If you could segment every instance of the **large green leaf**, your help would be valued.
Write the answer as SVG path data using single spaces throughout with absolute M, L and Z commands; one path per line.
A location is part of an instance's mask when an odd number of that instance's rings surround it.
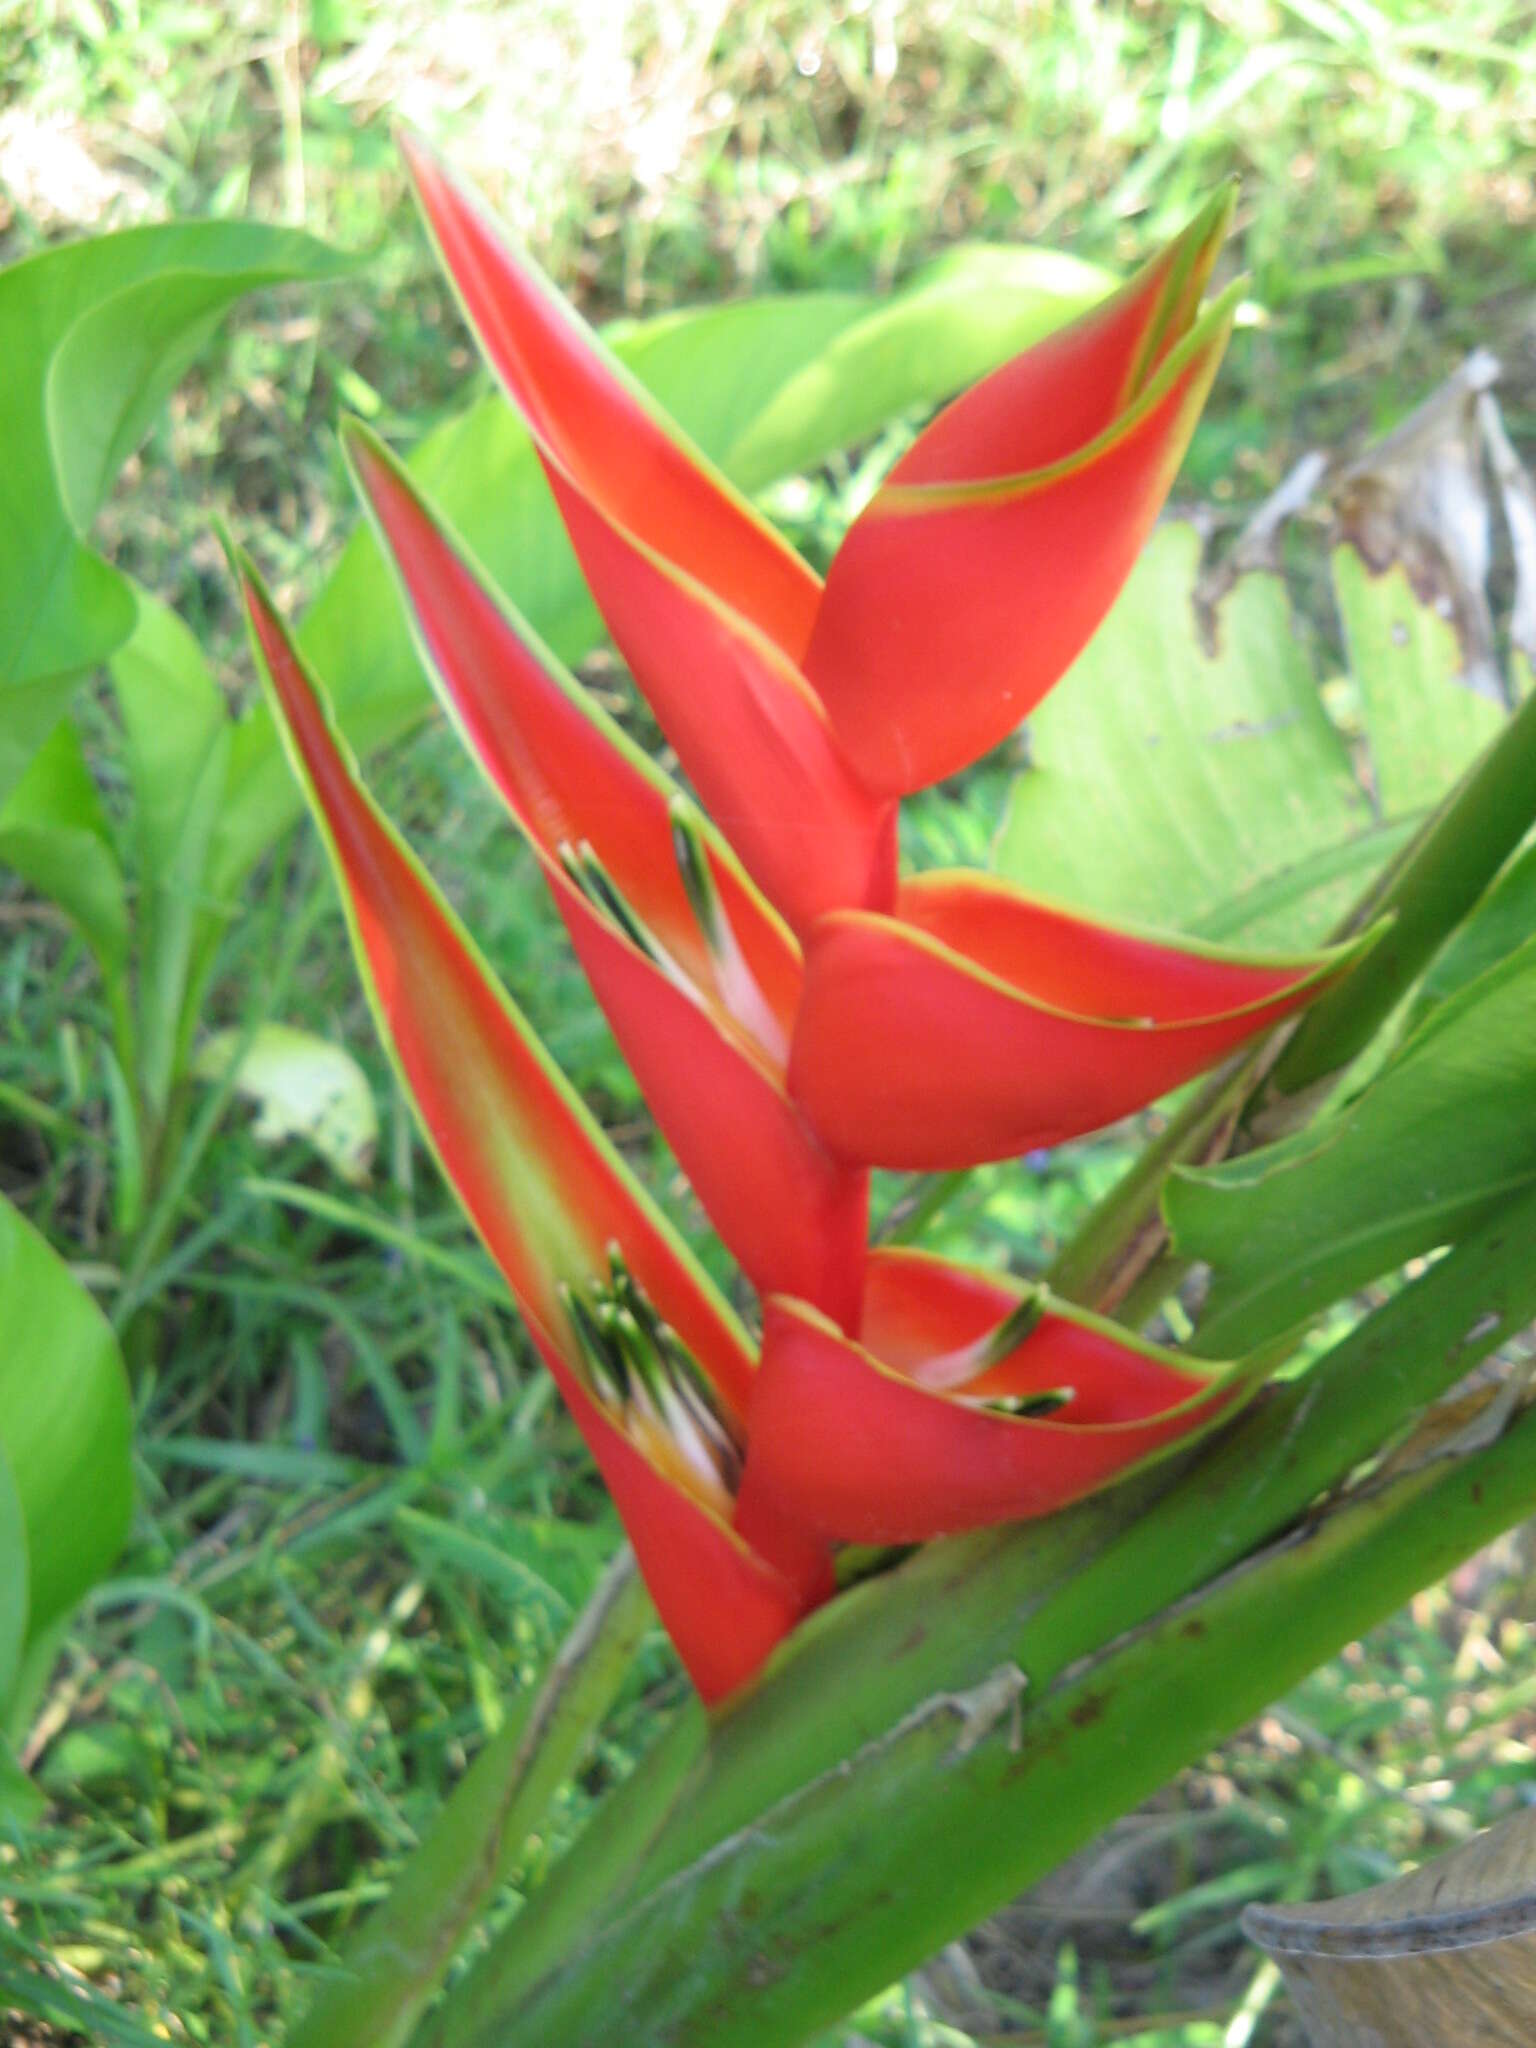
M 1371 772 L 1379 806 L 1388 817 L 1427 809 L 1441 797 L 1453 776 L 1498 733 L 1506 719 L 1505 707 L 1463 681 L 1466 654 L 1452 624 L 1415 590 L 1403 563 L 1374 570 L 1354 545 L 1344 544 L 1332 551 L 1333 586 L 1346 641 L 1351 675 L 1358 691 L 1370 741 Z
M 1030 769 L 1016 781 L 997 849 L 997 867 L 1032 888 L 1110 914 L 1264 948 L 1310 944 L 1328 931 L 1407 829 L 1380 826 L 1351 771 L 1345 746 L 1326 718 L 1281 578 L 1268 572 L 1243 575 L 1220 603 L 1206 638 L 1195 606 L 1202 544 L 1193 526 L 1171 522 L 1156 531 L 1111 614 L 1072 669 L 1030 720 Z
M 1378 579 L 1347 546 L 1335 552 L 1336 579 L 1369 726 L 1374 785 L 1393 799 L 1383 808 L 1356 779 L 1345 745 L 1329 721 L 1280 576 L 1264 570 L 1238 576 L 1203 628 L 1197 602 L 1201 544 L 1193 527 L 1174 522 L 1159 528 L 1099 634 L 1030 721 L 1030 767 L 1014 786 L 996 850 L 999 871 L 1088 908 L 1263 948 L 1308 944 L 1326 935 L 1502 718 L 1500 710 L 1455 684 L 1454 641 L 1393 570 Z M 1395 695 L 1382 663 L 1407 610 L 1412 624 L 1402 692 Z
M 1457 929 L 1427 972 L 1417 999 L 1420 1010 L 1430 1009 L 1516 950 L 1536 932 L 1536 845 L 1519 854 L 1498 878 L 1471 915 Z
M 924 268 L 895 296 L 843 325 L 814 358 L 785 380 L 721 453 L 726 468 L 749 489 L 807 468 L 872 436 L 899 412 L 926 407 L 963 388 L 1102 297 L 1114 281 L 1106 271 L 1065 254 L 1036 248 L 976 245 L 954 249 Z
M 1031 770 L 1016 781 L 996 853 L 1002 871 L 1091 908 L 1266 946 L 1317 940 L 1364 894 L 1366 884 L 1505 728 L 1511 696 L 1498 671 L 1486 588 L 1491 501 L 1482 454 L 1505 456 L 1504 505 L 1515 547 L 1525 480 L 1486 393 L 1489 365 L 1473 361 L 1332 483 L 1332 588 L 1349 661 L 1339 709 L 1353 735 L 1348 751 L 1324 711 L 1320 687 L 1278 575 L 1252 565 L 1275 554 L 1276 536 L 1308 485 L 1298 471 L 1234 549 L 1230 569 L 1202 589 L 1199 542 L 1189 527 L 1158 532 L 1099 634 L 1030 722 Z M 1402 969 L 1413 970 L 1448 927 L 1416 927 Z M 1398 968 L 1382 954 L 1375 972 L 1384 986 Z M 1510 821 L 1517 839 L 1530 817 Z
M 982 249 L 923 274 L 890 301 L 843 293 L 759 299 L 677 315 L 616 333 L 615 349 L 702 448 L 749 491 L 821 459 L 912 406 L 933 404 L 1077 312 L 1104 288 L 1101 273 L 1035 252 Z M 411 471 L 558 656 L 576 662 L 595 645 L 602 631 L 525 431 L 499 397 L 488 397 L 428 435 L 410 457 Z M 300 644 L 329 685 L 343 728 L 361 753 L 391 740 L 425 712 L 429 696 L 370 530 L 360 525 L 300 631 Z M 218 885 L 229 890 L 275 835 L 297 815 L 298 799 L 264 707 L 257 707 L 238 729 L 217 860 Z
M 1179 1169 L 1169 1182 L 1164 1203 L 1178 1251 L 1210 1262 L 1217 1272 L 1199 1331 L 1201 1349 L 1260 1344 L 1409 1258 L 1453 1240 L 1476 1218 L 1536 1180 L 1536 936 L 1436 1007 L 1370 1086 L 1345 1108 L 1287 1139 L 1210 1169 Z
M 114 1560 L 127 1531 L 132 1499 L 130 1456 L 131 1414 L 124 1362 L 107 1319 L 46 1241 L 14 1208 L 0 1199 L 0 1446 L 17 1486 L 29 1551 L 28 1636 L 34 1638 L 77 1600 Z
M 260 285 L 333 276 L 353 262 L 300 233 L 249 223 L 208 223 L 136 228 L 51 249 L 0 272 L 0 335 L 6 367 L 0 423 L 7 458 L 0 476 L 0 525 L 8 538 L 0 563 L 0 732 L 12 727 L 9 744 L 0 748 L 0 795 L 58 714 L 69 679 L 103 659 L 132 631 L 136 607 L 122 578 L 82 541 L 118 469 L 234 298 Z

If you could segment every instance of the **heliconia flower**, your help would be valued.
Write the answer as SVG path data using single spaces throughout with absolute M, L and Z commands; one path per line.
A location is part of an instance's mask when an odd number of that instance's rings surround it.
M 753 1389 L 746 1484 L 827 1538 L 866 1543 L 903 1543 L 1054 1512 L 1217 1422 L 1252 1383 L 1249 1375 L 1212 1367 L 1200 1371 L 1102 1319 L 1056 1300 L 1042 1287 L 1022 1287 L 915 1251 L 877 1250 L 870 1254 L 860 1342 L 854 1342 L 806 1304 L 778 1297 L 766 1304 L 762 1359 Z
M 858 1312 L 867 1212 L 867 1174 L 836 1163 L 785 1088 L 785 1065 L 802 983 L 799 947 L 720 837 L 492 591 L 381 443 L 353 421 L 346 424 L 344 442 L 440 696 L 473 753 L 534 847 L 584 969 L 647 1100 L 716 1229 L 758 1291 L 795 1294 L 852 1328 Z
M 854 768 L 872 788 L 906 793 L 963 768 L 1017 727 L 1085 646 L 1127 577 L 1172 484 L 1225 348 L 1237 302 L 1236 286 L 1199 314 L 1201 297 L 1230 220 L 1236 190 L 1230 185 L 1115 294 L 991 374 L 945 409 L 907 452 L 851 527 L 831 565 L 804 667 Z
M 447 1175 L 492 1254 L 613 1495 L 662 1618 L 707 1703 L 734 1692 L 833 1586 L 832 1544 L 893 1543 L 1053 1512 L 1208 1429 L 1239 1401 L 1254 1375 L 1191 1364 L 1035 1287 L 866 1242 L 869 1168 L 954 1169 L 1060 1142 L 1139 1109 L 1293 1012 L 1350 963 L 1354 950 L 1258 959 L 1098 923 L 980 874 L 897 875 L 899 797 L 965 764 L 1008 733 L 1068 666 L 1111 602 L 1166 492 L 1225 341 L 1232 299 L 1199 309 L 1231 203 L 1224 194 L 1117 295 L 986 379 L 932 422 L 851 528 L 824 583 L 695 449 L 419 144 L 406 153 L 426 215 L 475 330 L 530 432 L 590 586 L 702 807 L 647 759 L 496 592 L 382 443 L 352 424 L 346 450 L 440 699 L 533 850 L 600 1005 L 707 1214 L 764 1303 L 760 1352 L 548 1059 L 411 853 L 376 809 L 258 578 L 236 563 L 270 700 L 336 869 L 360 966 L 382 1032 Z
M 1229 335 L 1236 298 L 1229 292 L 1201 315 L 1198 305 L 1233 208 L 1226 190 L 1114 296 L 1008 363 L 938 415 L 848 531 L 823 586 L 631 378 L 424 146 L 407 135 L 402 145 L 428 225 L 484 352 L 532 433 L 599 608 L 692 779 L 757 879 L 798 927 L 808 908 L 883 908 L 884 858 L 869 860 L 871 816 L 849 791 L 896 797 L 958 770 L 1015 729 L 1083 647 L 1125 579 L 1172 481 Z M 789 893 L 735 826 L 737 810 L 781 822 L 785 848 L 823 832 L 815 894 L 795 875 Z M 743 696 L 795 765 L 735 760 Z
M 364 983 L 381 1029 L 439 1161 L 495 1260 L 611 1491 L 662 1619 L 703 1698 L 716 1701 L 740 1685 L 805 1611 L 832 1590 L 825 1549 L 763 1507 L 748 1527 L 735 1511 L 754 1358 L 746 1333 L 549 1060 L 412 854 L 368 797 L 322 699 L 253 568 L 241 559 L 235 563 L 272 709 L 333 861 Z
M 1118 293 L 998 370 L 938 415 L 849 530 L 823 586 L 658 408 L 420 143 L 404 145 L 425 215 L 486 354 L 527 423 L 599 607 L 716 824 L 805 946 L 805 986 L 793 1018 L 787 1094 L 845 1166 L 954 1169 L 1080 1135 L 1147 1104 L 1314 997 L 1350 954 L 1258 958 L 1106 928 L 979 875 L 897 878 L 890 824 L 895 795 L 960 767 L 1008 733 L 1058 678 L 1113 600 L 1169 486 L 1230 328 L 1231 297 L 1197 310 L 1232 206 L 1226 191 Z M 850 1330 L 847 1287 L 832 1315 Z
M 796 927 L 837 903 L 887 907 L 895 878 L 895 806 L 860 783 L 833 737 L 823 704 L 797 668 L 821 601 L 820 579 L 661 413 L 531 265 L 516 260 L 475 205 L 418 143 L 401 142 L 428 220 L 472 324 L 530 429 L 583 569 L 618 645 L 710 814 L 763 890 Z

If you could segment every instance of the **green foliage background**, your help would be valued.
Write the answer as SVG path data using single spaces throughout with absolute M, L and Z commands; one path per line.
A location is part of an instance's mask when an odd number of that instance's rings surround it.
M 183 0 L 0 6 L 0 251 L 9 262 L 88 230 L 204 214 L 306 229 L 374 257 L 342 286 L 263 295 L 205 343 L 99 516 L 96 545 L 182 613 L 233 704 L 250 684 L 208 520 L 217 511 L 301 608 L 335 562 L 352 518 L 329 426 L 342 405 L 409 445 L 485 386 L 404 204 L 386 121 L 398 109 L 440 135 L 594 317 L 629 317 L 774 288 L 884 289 L 963 240 L 1037 241 L 1118 270 L 1136 259 L 1230 169 L 1244 178 L 1236 245 L 1253 300 L 1179 488 L 1235 522 L 1305 449 L 1392 424 L 1476 342 L 1506 357 L 1505 412 L 1516 440 L 1536 430 L 1530 153 L 1536 142 L 1536 17 L 1507 0 L 1235 0 L 1104 6 L 382 5 L 373 0 L 207 7 Z M 41 1814 L 0 1776 L 0 1812 L 28 1818 L 0 1840 L 0 1993 L 45 2040 L 264 2042 L 307 2001 L 330 1956 L 581 1605 L 616 1537 L 608 1509 L 483 1260 L 419 1150 L 368 1028 L 316 847 L 299 834 L 246 882 L 206 1018 L 240 1030 L 278 1016 L 348 1045 L 383 1109 L 371 1184 L 344 1192 L 298 1140 L 271 1154 L 238 1110 L 202 1125 L 167 1228 L 129 1271 L 141 1500 L 128 1552 L 17 1706 L 11 1736 L 49 1802 Z M 899 1986 L 858 2022 L 862 2038 L 934 2048 L 1003 2034 L 1069 2048 L 1110 2040 L 1199 2048 L 1287 2039 L 1272 1977 L 1234 1936 L 1243 1901 L 1354 1885 L 1495 1815 L 1529 1776 L 1536 1742 L 1531 1547 L 1520 1539 L 1313 1678 L 1045 1903 L 1025 1904 L 972 1945 L 982 1971 Z M 87 949 L 16 880 L 0 882 L 0 1184 L 113 1308 L 124 1294 L 104 1010 Z M 621 1131 L 638 1105 L 521 854 L 454 745 L 431 728 L 379 764 L 380 793 L 422 845 L 560 1060 Z M 1111 1136 L 1030 1170 L 985 1172 L 942 1213 L 939 1247 L 1039 1267 L 1128 1156 Z M 621 1778 L 680 1681 L 654 1638 L 518 1880 L 531 1885 L 596 1795 Z M 773 490 L 769 506 L 811 552 L 824 554 L 911 422 Z M 913 810 L 913 857 L 982 859 L 1001 817 L 1006 776 L 987 768 Z M 116 712 L 88 674 L 74 700 L 110 828 L 126 815 Z M 1321 591 L 1300 590 L 1310 658 L 1326 677 L 1343 659 Z

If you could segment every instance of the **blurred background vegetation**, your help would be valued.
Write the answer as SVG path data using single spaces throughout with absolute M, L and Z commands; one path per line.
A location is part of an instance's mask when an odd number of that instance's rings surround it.
M 406 201 L 388 123 L 402 115 L 441 141 L 594 319 L 775 289 L 889 286 L 958 241 L 1033 241 L 1124 270 L 1232 171 L 1243 181 L 1233 252 L 1251 299 L 1177 493 L 1235 524 L 1310 446 L 1350 446 L 1394 423 L 1478 343 L 1501 357 L 1504 413 L 1516 441 L 1536 433 L 1536 12 L 1511 0 L 1179 0 L 828 4 L 294 0 L 212 6 L 192 0 L 0 0 L 0 258 L 134 222 L 210 214 L 299 224 L 374 259 L 346 285 L 258 298 L 229 320 L 130 464 L 99 528 L 104 548 L 192 624 L 234 702 L 251 682 L 210 519 L 220 514 L 301 608 L 354 522 L 332 429 L 345 406 L 405 446 L 485 383 Z M 257 877 L 216 982 L 209 1023 L 240 1023 L 256 999 L 356 1054 L 382 1113 L 368 1184 L 346 1190 L 300 1138 L 265 1149 L 238 1108 L 211 1129 L 180 1189 L 176 1231 L 135 1285 L 157 1318 L 136 1378 L 141 1509 L 120 1574 L 89 1601 L 12 1738 L 48 1799 L 22 1829 L 0 1782 L 0 2032 L 19 2042 L 269 2042 L 588 1592 L 617 1527 L 466 1229 L 418 1146 L 365 1014 L 316 846 L 297 833 Z M 1062 1876 L 863 2016 L 850 2042 L 1221 2048 L 1295 2041 L 1273 1979 L 1235 1931 L 1243 1903 L 1352 1887 L 1473 1830 L 1531 1788 L 1536 1750 L 1533 1546 L 1518 1535 L 1328 1669 Z M 105 1213 L 108 1110 L 90 1048 L 106 1029 L 88 960 L 55 915 L 0 876 L 0 1183 L 108 1299 L 118 1283 Z M 378 765 L 376 778 L 563 1063 L 616 1130 L 643 1146 L 636 1099 L 521 853 L 458 747 L 432 726 Z M 989 1175 L 942 1218 L 944 1248 L 1037 1268 L 1128 1155 L 1114 1135 Z M 656 1638 L 525 1879 L 630 1763 L 681 1681 Z M 771 498 L 806 546 L 825 549 L 870 481 L 867 450 Z M 984 769 L 916 812 L 916 829 L 963 858 L 984 859 L 1000 790 Z M 81 708 L 113 801 L 111 711 L 86 691 Z

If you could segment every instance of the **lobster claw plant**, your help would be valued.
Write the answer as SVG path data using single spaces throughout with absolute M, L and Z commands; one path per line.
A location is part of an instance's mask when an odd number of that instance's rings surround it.
M 435 160 L 406 144 L 419 200 L 470 322 L 530 435 L 594 598 L 692 787 L 675 785 L 553 658 L 382 444 L 349 424 L 346 451 L 441 702 L 532 847 L 582 965 L 668 1141 L 761 1306 L 750 1331 L 715 1289 L 531 1034 L 422 868 L 367 795 L 323 696 L 249 562 L 236 562 L 274 712 L 333 858 L 369 997 L 430 1142 L 494 1258 L 615 1499 L 655 1605 L 715 1726 L 691 1716 L 445 2007 L 432 2041 L 598 2040 L 620 1998 L 632 2040 L 791 2041 L 1018 1882 L 1029 1860 L 990 1833 L 977 1872 L 913 1879 L 944 1830 L 947 1781 L 954 1825 L 975 1827 L 999 1791 L 999 1752 L 1035 1754 L 1021 1693 L 1136 1631 L 1259 1545 L 1377 1444 L 1382 1408 L 1336 1414 L 1354 1361 L 1330 1355 L 1301 1423 L 1289 1388 L 1239 1414 L 1274 1350 L 1225 1366 L 1168 1350 L 1051 1289 L 869 1241 L 870 1169 L 960 1170 L 1098 1129 L 1262 1040 L 1321 995 L 1342 996 L 1373 924 L 1320 951 L 1248 954 L 1087 917 L 990 875 L 898 872 L 898 803 L 1009 735 L 1077 657 L 1123 585 L 1162 503 L 1227 340 L 1234 295 L 1200 306 L 1231 208 L 1225 194 L 1117 293 L 950 404 L 912 444 L 819 577 L 659 412 Z M 1172 1135 L 1230 1128 L 1265 1055 L 1228 1066 Z M 443 1963 L 441 1950 L 369 2014 L 367 2039 L 404 2040 Z M 841 1546 L 931 1544 L 897 1571 L 839 1593 Z M 1529 820 L 1512 796 L 1461 866 L 1485 879 Z M 1106 1749 L 1084 1733 L 1065 1776 L 1091 1826 Z M 1410 1572 L 1460 1523 L 1420 1485 L 1407 1505 L 1423 1515 Z M 1446 1261 L 1419 1288 L 1417 1330 L 1460 1312 Z M 1379 1540 L 1378 1521 L 1360 1508 L 1333 1533 L 1333 1570 Z M 1176 1457 L 1221 1423 L 1201 1496 Z M 1484 1357 L 1517 1309 L 1502 1301 L 1457 1356 Z M 1262 1459 L 1289 1410 L 1295 1447 L 1282 1469 Z M 343 1995 L 309 2038 L 349 2039 Z M 1274 1597 L 1315 1595 L 1315 1553 Z M 906 1870 L 900 1907 L 874 1880 L 895 1859 Z M 1045 1613 L 1048 1632 L 1027 1662 L 1019 1638 Z M 816 1956 L 846 1923 L 850 1953 Z M 776 1826 L 731 1838 L 770 1807 Z M 1294 1656 L 1317 1635 L 1279 1630 Z

